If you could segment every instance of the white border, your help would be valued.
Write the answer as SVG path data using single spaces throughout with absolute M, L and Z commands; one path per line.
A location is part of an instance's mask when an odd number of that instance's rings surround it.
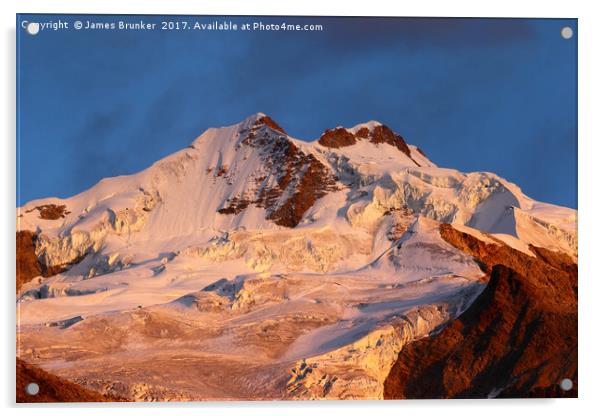
M 602 277 L 596 270 L 598 253 L 602 246 L 597 244 L 602 236 L 599 220 L 602 191 L 599 184 L 602 158 L 600 152 L 601 131 L 600 80 L 602 73 L 600 48 L 602 22 L 593 1 L 556 1 L 528 2 L 524 0 L 510 0 L 494 2 L 466 0 L 396 2 L 380 0 L 355 2 L 343 1 L 306 0 L 293 3 L 275 0 L 200 1 L 166 0 L 162 2 L 111 0 L 100 1 L 34 0 L 0 1 L 3 40 L 1 44 L 2 77 L 1 124 L 4 129 L 1 170 L 2 220 L 0 259 L 4 271 L 1 275 L 4 313 L 1 345 L 2 355 L 0 371 L 2 384 L 0 405 L 8 408 L 6 413 L 79 415 L 84 412 L 93 415 L 140 413 L 147 415 L 192 413 L 191 412 L 256 415 L 276 414 L 299 415 L 365 414 L 373 411 L 383 414 L 417 413 L 424 414 L 466 414 L 491 415 L 533 412 L 549 415 L 585 414 L 594 413 L 602 393 L 597 390 L 602 386 L 600 370 L 601 340 L 597 299 L 600 295 Z M 14 400 L 14 321 L 15 145 L 15 16 L 16 12 L 63 13 L 185 14 L 289 15 L 378 16 L 555 17 L 579 18 L 579 210 L 580 222 L 579 339 L 579 400 L 436 401 L 293 403 L 237 403 L 139 406 L 129 405 L 92 407 L 88 406 L 10 407 Z

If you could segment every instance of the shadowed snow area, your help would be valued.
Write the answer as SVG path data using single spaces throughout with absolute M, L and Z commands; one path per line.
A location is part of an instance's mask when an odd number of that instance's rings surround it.
M 531 256 L 529 244 L 564 252 L 577 259 L 576 211 L 531 200 L 516 186 L 491 173 L 464 173 L 435 166 L 423 153 L 377 121 L 331 131 L 312 143 L 292 138 L 272 119 L 259 112 L 236 125 L 207 130 L 187 148 L 159 161 L 138 174 L 105 179 L 87 191 L 68 199 L 49 198 L 30 202 L 18 210 L 18 229 L 35 232 L 34 251 L 42 270 L 57 270 L 23 283 L 18 295 L 18 355 L 53 373 L 103 393 L 132 400 L 184 400 L 310 398 L 382 398 L 384 380 L 404 344 L 434 333 L 467 308 L 484 287 L 483 273 L 473 258 L 445 242 L 439 235 L 439 225 L 446 222 L 486 242 L 505 243 Z M 41 216 L 42 208 L 61 206 L 61 215 Z

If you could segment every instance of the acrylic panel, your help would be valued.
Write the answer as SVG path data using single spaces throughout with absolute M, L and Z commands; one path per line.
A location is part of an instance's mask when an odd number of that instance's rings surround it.
M 550 19 L 123 15 L 55 15 L 17 14 L 17 216 L 16 220 L 17 402 L 126 401 L 333 400 L 577 397 L 577 19 Z

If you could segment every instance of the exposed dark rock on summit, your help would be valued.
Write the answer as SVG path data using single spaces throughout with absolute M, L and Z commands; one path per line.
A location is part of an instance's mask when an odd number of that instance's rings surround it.
M 267 170 L 267 175 L 257 179 L 258 190 L 255 195 L 243 197 L 232 197 L 224 207 L 218 209 L 218 213 L 226 215 L 238 214 L 252 204 L 267 209 L 267 218 L 279 225 L 292 228 L 299 224 L 305 212 L 320 198 L 336 188 L 336 179 L 332 172 L 311 153 L 306 153 L 286 137 L 274 133 L 284 133 L 283 129 L 269 117 L 265 116 L 257 120 L 241 141 L 242 145 L 256 149 L 261 155 L 263 165 Z M 275 184 L 267 186 L 270 178 L 275 179 Z

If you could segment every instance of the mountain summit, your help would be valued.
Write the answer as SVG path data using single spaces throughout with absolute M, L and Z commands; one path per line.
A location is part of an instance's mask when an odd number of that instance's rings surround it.
M 67 199 L 49 198 L 32 201 L 17 209 L 19 357 L 51 369 L 61 362 L 58 376 L 86 382 L 87 386 L 106 395 L 133 400 L 295 398 L 382 398 L 386 379 L 391 398 L 398 383 L 386 378 L 395 363 L 398 372 L 410 367 L 409 358 L 397 359 L 404 346 L 445 326 L 463 313 L 482 294 L 491 274 L 486 251 L 503 246 L 506 260 L 514 252 L 525 264 L 558 256 L 569 266 L 577 261 L 576 211 L 533 200 L 523 194 L 519 187 L 490 172 L 465 173 L 436 166 L 423 152 L 388 127 L 376 121 L 328 129 L 314 141 L 295 140 L 271 117 L 259 112 L 234 125 L 208 129 L 188 146 L 134 175 L 106 178 L 86 191 Z M 445 226 L 475 242 L 465 245 L 448 239 Z

